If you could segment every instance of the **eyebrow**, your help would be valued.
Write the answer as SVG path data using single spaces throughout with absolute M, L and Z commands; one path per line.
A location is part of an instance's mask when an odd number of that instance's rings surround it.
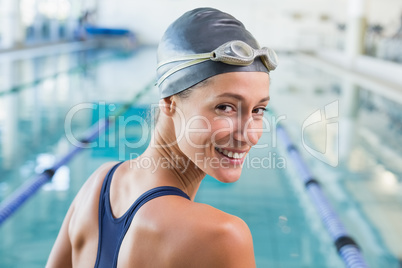
M 237 99 L 241 101 L 244 101 L 245 100 L 243 96 L 233 93 L 224 93 L 222 94 L 217 96 L 218 98 L 221 97 L 231 97 Z M 268 96 L 266 97 L 261 99 L 260 102 L 262 102 L 270 100 L 270 96 Z

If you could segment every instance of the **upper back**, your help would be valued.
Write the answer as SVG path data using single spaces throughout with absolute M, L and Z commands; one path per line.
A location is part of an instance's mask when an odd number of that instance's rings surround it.
M 140 208 L 147 203 L 156 198 L 166 196 L 176 196 L 183 197 L 190 200 L 187 194 L 178 188 L 170 186 L 159 186 L 148 190 L 135 200 L 135 201 L 123 215 L 116 218 L 113 214 L 110 203 L 110 186 L 114 172 L 118 168 L 121 163 L 119 163 L 110 170 L 105 179 L 102 186 L 99 205 L 99 222 L 98 229 L 99 229 L 97 258 L 95 267 L 103 267 L 108 268 L 113 267 L 117 267 L 117 262 L 121 244 L 124 239 L 134 217 Z M 136 225 L 131 228 L 135 229 Z
M 193 202 L 180 196 L 163 196 L 152 200 L 141 207 L 133 218 L 121 244 L 118 260 L 118 267 L 255 267 L 254 261 L 251 236 L 247 226 L 242 220 L 206 205 Z M 99 230 L 98 225 L 99 198 L 104 179 L 107 173 L 117 163 L 107 163 L 99 168 L 88 180 L 82 188 L 73 203 L 66 217 L 69 240 L 71 241 L 72 263 L 74 267 L 94 267 L 97 255 Z M 130 207 L 141 191 L 137 191 L 135 196 L 129 195 L 130 191 L 123 191 L 118 187 L 112 187 L 110 191 L 120 191 L 119 194 L 111 192 L 110 195 L 116 197 L 111 199 L 110 207 L 113 213 L 117 212 L 115 217 L 121 216 L 127 207 Z M 124 167 L 121 172 L 115 175 L 117 180 L 124 176 Z M 142 189 L 143 193 L 149 189 Z

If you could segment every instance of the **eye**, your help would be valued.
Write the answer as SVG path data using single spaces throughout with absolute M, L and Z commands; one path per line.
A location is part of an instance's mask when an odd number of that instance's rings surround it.
M 218 105 L 216 108 L 221 111 L 227 113 L 233 112 L 234 110 L 234 108 L 233 107 L 229 105 L 221 104 L 222 105 Z
M 258 115 L 263 115 L 267 110 L 266 108 L 260 107 L 261 108 L 257 108 L 253 110 L 253 113 L 256 113 Z

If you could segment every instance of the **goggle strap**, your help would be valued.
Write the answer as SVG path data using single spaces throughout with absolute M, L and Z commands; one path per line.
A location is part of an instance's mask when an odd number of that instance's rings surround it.
M 158 86 L 168 77 L 174 73 L 181 70 L 182 69 L 198 64 L 202 62 L 207 61 L 210 59 L 208 58 L 202 57 L 204 58 L 195 59 L 178 65 L 171 69 L 167 72 L 157 81 L 156 85 L 158 85 Z M 209 52 L 208 55 L 210 54 Z M 197 55 L 199 55 L 198 53 Z M 190 54 L 189 56 L 191 56 Z
M 167 60 L 162 62 L 157 65 L 157 69 L 166 64 L 179 61 L 189 60 L 204 59 L 210 59 L 213 55 L 214 54 L 210 52 L 208 53 L 192 54 L 179 56 L 179 57 Z

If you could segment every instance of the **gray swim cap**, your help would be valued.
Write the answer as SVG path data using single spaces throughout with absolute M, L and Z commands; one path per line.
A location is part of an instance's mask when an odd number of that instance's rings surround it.
M 212 8 L 199 8 L 187 12 L 169 26 L 161 40 L 158 47 L 158 64 L 185 55 L 211 52 L 220 46 L 230 41 L 239 40 L 244 42 L 256 49 L 260 48 L 256 40 L 246 29 L 243 24 L 232 16 L 228 14 Z M 207 60 L 197 64 L 189 66 L 171 74 L 164 78 L 162 77 L 173 68 L 187 61 L 176 61 L 160 66 L 157 71 L 157 80 L 164 80 L 158 84 L 161 99 L 180 92 L 208 78 L 219 74 L 231 72 L 263 72 L 270 73 L 259 57 L 256 57 L 250 65 L 244 66 L 234 65 L 228 64 L 218 61 Z

